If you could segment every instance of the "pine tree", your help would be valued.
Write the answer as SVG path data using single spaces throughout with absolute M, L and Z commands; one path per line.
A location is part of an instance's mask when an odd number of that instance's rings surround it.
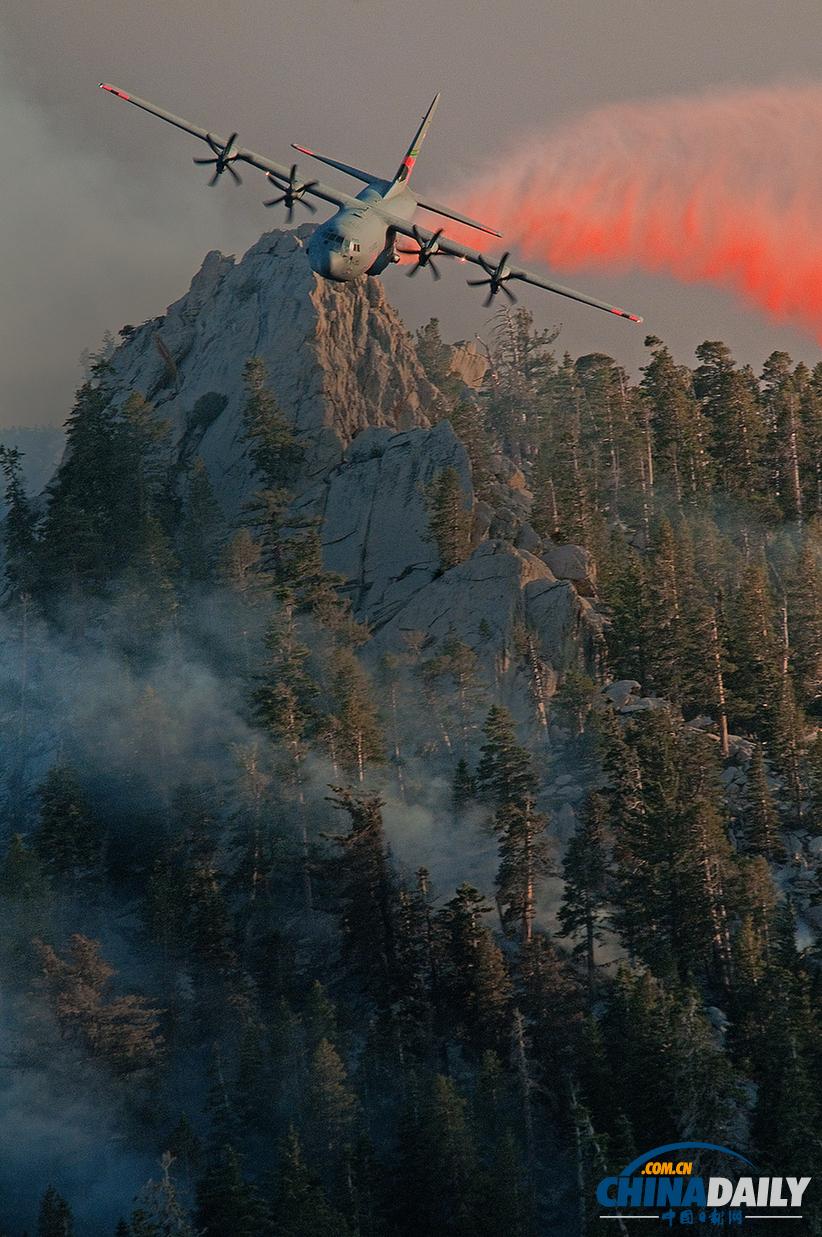
M 122 577 L 124 590 L 119 613 L 120 639 L 126 652 L 143 656 L 150 655 L 163 635 L 172 631 L 178 614 L 179 600 L 176 584 L 179 570 L 179 563 L 157 518 L 149 512 L 143 519 L 139 532 L 139 539 Z
M 509 803 L 520 803 L 534 793 L 534 781 L 531 769 L 531 756 L 527 749 L 517 744 L 513 720 L 509 710 L 499 704 L 492 704 L 482 731 L 487 740 L 480 748 L 482 754 L 476 776 L 478 792 L 488 797 L 496 808 Z
M 822 572 L 819 555 L 822 526 L 814 519 L 803 538 L 796 563 L 786 582 L 790 661 L 799 702 L 806 708 L 817 706 L 822 692 Z
M 628 948 L 661 978 L 677 974 L 683 979 L 705 967 L 724 985 L 728 980 L 730 954 L 728 901 L 733 884 L 731 848 L 724 828 L 723 801 L 717 777 L 716 755 L 709 740 L 697 732 L 677 727 L 668 714 L 660 710 L 642 715 L 621 734 L 611 734 L 605 765 L 612 780 L 610 817 L 615 839 L 614 856 L 616 861 L 615 922 Z
M 199 1237 L 191 1223 L 188 1211 L 181 1201 L 179 1192 L 170 1176 L 170 1169 L 175 1157 L 167 1151 L 162 1158 L 163 1177 L 160 1182 L 149 1181 L 136 1200 L 136 1206 L 126 1229 L 127 1237 Z
M 567 1089 L 569 1063 L 576 1059 L 578 1052 L 584 995 L 575 970 L 560 955 L 554 944 L 544 933 L 536 931 L 520 951 L 515 974 L 515 998 L 524 1023 L 530 1058 L 538 1085 L 562 1104 L 569 1100 Z
M 466 760 L 462 758 L 458 761 L 455 771 L 452 786 L 452 805 L 455 815 L 461 813 L 474 798 L 476 791 L 476 781 Z
M 16 447 L 8 448 L 0 444 L 0 467 L 6 479 L 5 502 L 7 508 L 3 528 L 3 538 L 5 553 L 5 573 L 10 586 L 25 593 L 36 583 L 36 516 L 31 507 L 24 484 L 22 468 L 23 453 Z
M 56 594 L 68 587 L 87 593 L 105 593 L 130 562 L 135 551 L 145 546 L 144 533 L 154 520 L 166 534 L 171 516 L 167 482 L 167 456 L 170 428 L 167 422 L 159 420 L 144 397 L 135 392 L 118 408 L 115 403 L 117 394 L 108 365 L 97 365 L 94 379 L 81 388 L 68 423 L 66 450 L 60 468 L 47 489 L 47 508 L 41 535 L 39 593 L 51 603 Z
M 694 398 L 690 372 L 675 364 L 668 349 L 656 336 L 647 336 L 645 344 L 651 351 L 651 362 L 642 367 L 643 377 L 640 387 L 649 403 L 654 434 L 655 478 L 670 485 L 677 506 L 696 505 L 699 498 L 711 489 L 711 481 L 706 426 L 699 405 Z
M 762 744 L 756 744 L 749 764 L 745 804 L 742 817 L 746 849 L 755 854 L 760 854 L 769 859 L 778 859 L 785 852 L 779 836 L 779 819 L 772 791 L 769 785 Z
M 559 334 L 559 327 L 539 331 L 532 330 L 534 316 L 521 306 L 514 311 L 507 305 L 502 305 L 493 318 L 493 341 L 490 348 L 486 345 L 489 367 L 486 382 L 488 393 L 487 423 L 491 426 L 504 452 L 518 463 L 533 456 L 546 424 L 551 417 L 551 390 L 556 371 L 556 362 L 551 346 Z
M 471 498 L 463 491 L 459 472 L 452 466 L 446 466 L 432 481 L 426 492 L 426 506 L 429 513 L 429 539 L 435 542 L 438 550 L 440 571 L 446 571 L 467 559 L 471 549 Z
M 403 734 L 401 728 L 403 690 L 406 685 L 405 668 L 402 659 L 390 651 L 381 656 L 377 669 L 376 682 L 382 704 L 387 707 L 387 711 L 390 718 L 390 759 L 396 775 L 401 800 L 405 801 L 405 783 L 403 767 Z
M 565 883 L 562 902 L 558 914 L 563 936 L 573 936 L 584 930 L 584 940 L 574 948 L 574 953 L 583 954 L 586 960 L 589 992 L 592 992 L 595 969 L 595 943 L 603 939 L 602 911 L 609 902 L 610 887 L 606 832 L 607 804 L 600 794 L 593 793 L 587 799 L 581 813 L 579 826 L 570 840 L 562 865 L 562 872 Z
M 425 326 L 417 329 L 415 337 L 415 345 L 417 356 L 427 378 L 444 396 L 446 407 L 450 408 L 458 400 L 462 384 L 459 375 L 451 370 L 451 362 L 452 350 L 444 344 L 441 337 L 439 319 L 432 317 Z
M 624 534 L 616 528 L 611 537 L 607 558 L 603 562 L 600 578 L 603 599 L 610 613 L 610 621 L 605 632 L 609 668 L 616 678 L 632 679 L 642 684 L 648 681 L 653 653 L 654 634 L 651 622 L 647 584 L 648 576 L 645 561 L 635 548 L 627 543 Z
M 783 651 L 776 633 L 777 623 L 774 604 L 765 568 L 759 564 L 746 568 L 742 581 L 729 609 L 730 655 L 735 668 L 726 678 L 728 693 L 729 722 L 734 729 L 756 720 L 756 732 L 759 737 L 767 739 L 774 733 L 775 709 L 780 697 L 780 682 Z
M 66 451 L 57 475 L 47 488 L 47 507 L 42 534 L 42 590 L 50 596 L 71 584 L 76 588 L 95 587 L 109 582 L 123 565 L 133 544 L 133 515 L 136 505 L 133 477 L 127 475 L 121 423 L 111 404 L 115 393 L 108 384 L 109 374 L 101 367 L 95 385 L 89 381 L 81 387 L 67 425 Z
M 492 447 L 482 408 L 474 400 L 464 399 L 454 404 L 448 415 L 453 429 L 465 447 L 470 462 L 473 491 L 478 500 L 492 503 L 494 479 L 492 468 Z
M 220 560 L 226 540 L 225 517 L 213 489 L 206 466 L 198 455 L 188 467 L 186 492 L 179 534 L 178 550 L 183 576 L 191 585 L 200 586 L 214 583 L 218 576 Z
M 466 1101 L 459 1095 L 452 1079 L 436 1074 L 428 1096 L 419 1096 L 411 1089 L 401 1125 L 392 1203 L 395 1225 L 420 1237 L 474 1237 L 477 1231 L 478 1177 L 477 1152 L 468 1121 Z
M 70 939 L 68 959 L 60 958 L 50 946 L 36 940 L 47 990 L 64 1037 L 77 1039 L 99 1060 L 121 1074 L 157 1065 L 162 1037 L 156 1034 L 160 1011 L 147 1005 L 144 999 L 136 995 L 114 996 L 109 982 L 116 971 L 99 955 L 100 942 L 75 933 Z
M 440 912 L 438 918 L 443 934 L 443 956 L 442 989 L 445 1013 L 458 1035 L 480 1053 L 488 1048 L 497 1049 L 505 1042 L 507 1028 L 507 1013 L 511 990 L 511 983 L 506 971 L 502 954 L 481 918 L 491 910 L 477 889 L 464 883 Z
M 347 775 L 363 783 L 366 767 L 370 764 L 379 764 L 384 762 L 385 739 L 378 721 L 378 709 L 372 698 L 369 681 L 353 649 L 343 646 L 333 650 L 328 659 L 331 692 L 333 700 L 333 743 L 334 757 Z
M 486 694 L 485 685 L 476 670 L 477 654 L 467 645 L 450 633 L 442 642 L 439 652 L 419 665 L 417 673 L 422 683 L 427 705 L 438 716 L 441 731 L 450 749 L 452 735 L 458 735 L 463 759 L 468 755 L 470 740 L 477 724 L 477 713 L 485 705 Z
M 75 770 L 67 764 L 57 764 L 51 769 L 38 789 L 41 806 L 39 821 L 33 833 L 33 846 L 45 874 L 55 887 L 75 891 L 82 887 L 86 890 L 98 888 L 102 880 L 103 839 L 100 827 L 92 812 L 91 804 L 82 790 Z
M 276 1224 L 276 1237 L 352 1237 L 352 1233 L 342 1214 L 331 1206 L 317 1174 L 306 1166 L 296 1129 L 292 1125 L 280 1148 L 279 1161 L 274 1180 L 273 1212 Z
M 378 795 L 356 795 L 349 789 L 333 786 L 334 795 L 330 800 L 336 809 L 347 811 L 352 826 L 347 834 L 325 836 L 340 848 L 341 855 L 330 870 L 336 884 L 336 908 L 340 916 L 343 958 L 350 973 L 377 1000 L 378 1006 L 384 1009 L 391 989 L 391 978 L 395 955 L 395 881 L 387 860 L 381 810 L 383 802 Z
M 592 445 L 597 452 L 597 504 L 608 517 L 609 524 L 613 526 L 622 516 L 636 520 L 643 512 L 644 487 L 642 416 L 640 398 L 636 388 L 629 388 L 627 373 L 609 357 L 596 352 L 577 359 L 575 366 L 577 375 L 584 392 L 589 416 L 594 430 Z
M 48 903 L 48 885 L 44 875 L 42 864 L 33 850 L 26 847 L 20 834 L 14 834 L 10 840 L 8 849 L 0 877 L 0 896 L 16 906 L 38 906 Z
M 481 746 L 482 758 L 477 770 L 477 789 L 488 796 L 495 805 L 494 826 L 500 836 L 499 851 L 501 862 L 497 878 L 498 900 L 506 930 L 516 923 L 524 942 L 531 938 L 537 883 L 551 868 L 548 842 L 544 835 L 548 822 L 548 816 L 535 810 L 535 783 L 529 750 L 517 744 L 510 712 L 501 706 L 493 704 L 483 727 L 487 742 Z
M 822 367 L 818 362 L 804 383 L 800 398 L 800 416 L 802 428 L 802 472 L 805 507 L 809 522 L 822 516 Z
M 74 1237 L 74 1223 L 71 1209 L 66 1199 L 58 1193 L 53 1185 L 49 1185 L 41 1199 L 37 1225 L 37 1237 Z
M 309 727 L 317 716 L 316 698 L 320 689 L 306 669 L 311 650 L 299 637 L 293 597 L 287 593 L 268 623 L 265 637 L 266 659 L 257 675 L 259 685 L 251 695 L 255 714 L 269 734 L 283 745 L 291 768 L 291 776 L 296 777 L 299 766 L 306 754 L 306 740 Z
M 250 443 L 248 453 L 266 490 L 276 492 L 290 485 L 304 455 L 304 448 L 296 439 L 293 429 L 278 406 L 269 385 L 270 379 L 263 361 L 257 356 L 245 361 L 243 376 L 246 399 L 243 414 L 245 433 L 240 441 Z
M 729 349 L 721 341 L 706 341 L 695 349 L 700 364 L 694 371 L 694 395 L 700 400 L 703 414 L 710 427 L 710 448 L 719 485 L 725 493 L 744 503 L 762 505 L 764 497 L 761 464 L 764 429 L 757 404 L 758 388 L 750 370 L 737 370 Z
M 204 1229 L 212 1237 L 262 1237 L 271 1231 L 265 1206 L 258 1192 L 243 1175 L 241 1157 L 232 1147 L 226 1147 L 219 1158 L 211 1166 L 198 1184 L 195 1223 L 198 1229 Z
M 583 388 L 570 355 L 566 353 L 560 367 L 550 381 L 551 414 L 537 459 L 536 480 L 539 502 L 536 530 L 549 535 L 556 541 L 586 543 L 596 540 L 601 528 L 600 513 L 597 508 L 596 460 L 594 444 L 595 434 Z M 554 520 L 552 510 L 555 504 L 557 516 Z
M 308 1159 L 328 1188 L 332 1185 L 341 1165 L 344 1147 L 353 1143 L 355 1124 L 358 1113 L 358 1102 L 348 1082 L 346 1069 L 338 1052 L 326 1038 L 322 1038 L 313 1052 L 309 1070 L 302 1124 L 303 1141 Z
M 771 464 L 772 500 L 777 504 L 783 519 L 794 521 L 801 527 L 804 515 L 800 458 L 802 452 L 800 410 L 801 391 L 808 371 L 799 366 L 792 370 L 792 360 L 787 353 L 776 351 L 766 360 L 761 378 L 761 404 L 768 429 L 767 458 Z

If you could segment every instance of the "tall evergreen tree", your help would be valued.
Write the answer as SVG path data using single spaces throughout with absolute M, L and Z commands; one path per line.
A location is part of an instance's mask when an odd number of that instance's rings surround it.
M 612 734 L 605 762 L 613 783 L 610 793 L 617 884 L 615 921 L 629 949 L 660 977 L 700 975 L 704 968 L 721 983 L 729 981 L 729 900 L 733 874 L 731 848 L 724 827 L 722 803 L 712 744 L 697 732 L 679 728 L 665 711 L 657 710 L 639 717 L 622 735 Z
M 444 933 L 443 950 L 442 989 L 446 1015 L 458 1036 L 480 1053 L 487 1049 L 500 1049 L 507 1038 L 507 1013 L 511 991 L 511 982 L 506 970 L 501 952 L 481 918 L 490 911 L 479 891 L 465 882 L 438 915 Z
M 437 546 L 440 570 L 446 571 L 462 562 L 469 556 L 471 547 L 471 511 L 470 498 L 463 490 L 459 474 L 455 468 L 449 465 L 442 469 L 427 489 L 426 504 L 429 514 L 429 537 Z
M 500 836 L 499 851 L 501 862 L 497 878 L 498 896 L 504 927 L 510 928 L 516 925 L 524 942 L 531 937 L 538 881 L 551 869 L 548 842 L 544 835 L 548 822 L 548 816 L 535 810 L 536 791 L 530 752 L 517 744 L 511 714 L 501 706 L 493 704 L 483 729 L 487 742 L 481 746 L 482 757 L 477 772 L 477 788 L 492 800 L 495 806 L 494 827 Z
M 26 592 L 36 583 L 36 538 L 35 529 L 37 521 L 26 492 L 22 468 L 23 453 L 16 447 L 8 448 L 0 444 L 0 467 L 6 479 L 5 498 L 6 510 L 3 535 L 5 554 L 5 572 L 8 582 L 16 589 Z
M 802 526 L 804 515 L 801 471 L 800 466 L 802 453 L 800 407 L 801 393 L 807 373 L 803 366 L 792 370 L 792 361 L 788 353 L 776 351 L 766 360 L 761 378 L 761 403 L 768 431 L 767 446 L 767 457 L 771 465 L 771 482 L 773 499 L 784 519 L 795 521 Z
M 758 387 L 750 370 L 738 370 L 726 345 L 719 341 L 706 341 L 695 349 L 700 364 L 694 371 L 694 395 L 700 400 L 703 414 L 710 427 L 710 447 L 718 482 L 725 494 L 747 504 L 762 504 L 764 496 L 761 462 L 765 429 L 758 406 Z
M 378 795 L 356 795 L 349 789 L 333 786 L 334 795 L 330 800 L 335 808 L 349 813 L 351 827 L 347 834 L 326 836 L 340 848 L 340 857 L 331 869 L 336 888 L 336 908 L 340 916 L 343 957 L 350 974 L 374 997 L 381 1008 L 385 1009 L 391 988 L 391 977 L 396 945 L 395 920 L 395 881 L 387 860 L 381 810 L 383 802 Z
M 41 805 L 39 821 L 33 833 L 34 850 L 42 865 L 44 873 L 56 887 L 73 891 L 99 889 L 103 876 L 103 837 L 89 800 L 82 790 L 76 771 L 68 764 L 57 764 L 48 773 L 38 789 Z
M 603 939 L 602 911 L 609 902 L 610 892 L 609 865 L 606 830 L 607 804 L 601 795 L 594 793 L 589 796 L 584 804 L 579 825 L 569 842 L 562 865 L 565 886 L 558 916 L 563 935 L 572 936 L 584 931 L 584 940 L 573 951 L 586 957 L 589 991 L 593 990 L 595 967 L 595 944 Z
M 651 362 L 642 367 L 643 377 L 640 387 L 649 403 L 654 436 L 655 482 L 667 482 L 678 506 L 695 505 L 711 488 L 710 456 L 708 452 L 707 429 L 700 407 L 694 397 L 690 372 L 684 367 L 677 366 L 666 346 L 656 336 L 647 336 L 645 344 L 651 351 Z
M 292 1124 L 280 1148 L 279 1162 L 274 1179 L 273 1215 L 275 1220 L 277 1237 L 352 1237 L 351 1231 L 342 1214 L 332 1207 L 318 1176 L 307 1167 L 296 1130 Z
M 261 1237 L 271 1230 L 268 1224 L 267 1210 L 258 1192 L 243 1174 L 241 1156 L 232 1148 L 228 1146 L 207 1171 L 197 1186 L 197 1203 L 195 1221 L 198 1230 L 204 1230 L 215 1237 Z
M 74 1237 L 74 1223 L 71 1209 L 66 1199 L 58 1193 L 54 1186 L 50 1185 L 46 1190 L 41 1200 L 37 1226 L 37 1237 Z

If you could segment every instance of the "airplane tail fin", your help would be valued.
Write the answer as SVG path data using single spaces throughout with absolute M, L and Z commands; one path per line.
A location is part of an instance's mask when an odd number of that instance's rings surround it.
M 440 97 L 439 92 L 435 97 L 424 117 L 420 126 L 398 170 L 392 183 L 392 187 L 405 185 L 409 178 L 417 158 L 421 145 L 429 126 Z

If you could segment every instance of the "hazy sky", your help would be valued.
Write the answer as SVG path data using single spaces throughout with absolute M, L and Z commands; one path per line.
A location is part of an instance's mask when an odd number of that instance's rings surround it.
M 813 0 L 687 0 L 503 0 L 419 0 L 414 6 L 389 0 L 246 0 L 240 5 L 224 0 L 74 0 L 58 7 L 35 0 L 6 0 L 0 11 L 0 216 L 3 226 L 3 275 L 0 296 L 0 426 L 64 422 L 81 376 L 79 353 L 97 347 L 104 332 L 157 315 L 183 293 L 208 250 L 242 254 L 264 230 L 284 225 L 284 214 L 260 204 L 271 192 L 262 175 L 249 168 L 239 190 L 226 177 L 212 190 L 191 158 L 207 153 L 198 142 L 97 89 L 104 79 L 224 135 L 238 129 L 242 144 L 289 164 L 293 140 L 378 173 L 392 173 L 434 92 L 443 97 L 414 176 L 414 185 L 444 199 L 460 181 L 498 163 L 529 134 L 545 134 L 594 109 L 625 103 L 653 106 L 669 95 L 696 96 L 707 90 L 822 82 L 822 8 Z M 589 268 L 552 271 L 555 279 L 644 315 L 641 327 L 531 289 L 519 294 L 540 327 L 563 322 L 558 348 L 609 353 L 636 374 L 647 355 L 642 343 L 646 331 L 661 336 L 681 363 L 692 364 L 694 347 L 706 339 L 721 339 L 756 368 L 777 347 L 813 365 L 822 355 L 813 333 L 773 322 L 717 288 L 639 271 Z M 423 270 L 412 281 L 397 267 L 384 276 L 385 287 L 410 330 L 437 315 L 448 340 L 483 332 L 488 319 L 480 294 L 464 285 L 465 270 L 443 264 L 444 278 L 436 286 Z M 303 163 L 333 183 L 336 173 Z

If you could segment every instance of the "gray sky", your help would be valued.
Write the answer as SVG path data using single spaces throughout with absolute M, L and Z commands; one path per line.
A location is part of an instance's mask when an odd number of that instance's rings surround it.
M 236 129 L 243 144 L 288 164 L 291 140 L 379 173 L 393 172 L 434 92 L 443 96 L 412 184 L 442 198 L 484 169 L 505 168 L 508 152 L 530 134 L 549 135 L 593 110 L 631 102 L 652 110 L 667 96 L 821 82 L 822 11 L 817 0 L 760 0 L 606 0 L 472 0 L 419 0 L 414 6 L 389 0 L 243 0 L 131 0 L 127 6 L 89 0 L 48 7 L 39 0 L 6 0 L 0 13 L 0 205 L 4 277 L 0 286 L 0 426 L 64 422 L 81 376 L 79 353 L 97 347 L 105 330 L 145 320 L 182 295 L 208 250 L 240 254 L 266 229 L 284 224 L 284 214 L 261 207 L 269 187 L 251 168 L 237 191 L 226 176 L 212 191 L 191 158 L 206 153 L 196 141 L 97 89 L 103 79 L 225 135 Z M 588 266 L 583 270 L 553 268 L 553 278 L 645 316 L 641 327 L 532 289 L 519 294 L 540 327 L 562 322 L 559 349 L 608 352 L 635 374 L 648 355 L 641 344 L 646 332 L 661 336 L 681 363 L 692 364 L 694 347 L 706 339 L 721 339 L 756 368 L 777 347 L 813 365 L 822 355 L 812 329 L 778 323 L 708 283 L 682 284 L 669 274 Z M 465 269 L 443 263 L 443 280 L 435 285 L 423 270 L 411 281 L 400 268 L 386 272 L 385 288 L 410 330 L 437 315 L 447 340 L 483 333 L 488 319 L 480 294 L 464 286 Z M 795 170 L 772 159 L 766 175 L 790 188 Z

